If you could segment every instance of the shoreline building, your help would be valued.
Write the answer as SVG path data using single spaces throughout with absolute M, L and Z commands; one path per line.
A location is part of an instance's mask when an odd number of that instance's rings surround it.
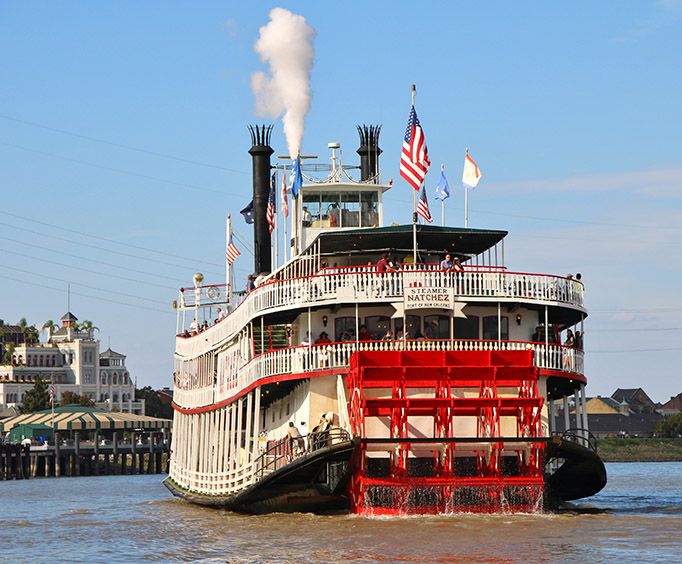
M 92 400 L 96 406 L 110 411 L 115 410 L 137 414 L 145 414 L 144 400 L 135 400 L 135 387 L 125 363 L 126 356 L 108 349 L 100 353 L 100 340 L 94 337 L 94 327 L 78 327 L 76 316 L 68 311 L 61 319 L 61 328 L 47 327 L 48 337 L 46 343 L 24 342 L 15 346 L 10 358 L 2 359 L 0 366 L 0 408 L 18 406 L 22 403 L 24 395 L 39 379 L 55 385 L 55 402 L 60 401 L 62 394 L 67 391 L 84 396 Z

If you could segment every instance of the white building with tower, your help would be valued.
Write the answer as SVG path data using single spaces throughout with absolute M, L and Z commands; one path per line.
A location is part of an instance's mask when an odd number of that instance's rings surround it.
M 34 344 L 24 343 L 15 346 L 10 358 L 2 360 L 6 364 L 0 364 L 0 408 L 18 406 L 22 403 L 24 395 L 39 380 L 55 384 L 55 402 L 60 401 L 62 394 L 67 391 L 89 398 L 100 408 L 144 415 L 144 400 L 135 400 L 135 385 L 125 364 L 126 356 L 110 349 L 100 352 L 100 340 L 94 337 L 95 327 L 79 326 L 76 317 L 68 311 L 61 319 L 61 327 L 47 326 L 47 342 Z

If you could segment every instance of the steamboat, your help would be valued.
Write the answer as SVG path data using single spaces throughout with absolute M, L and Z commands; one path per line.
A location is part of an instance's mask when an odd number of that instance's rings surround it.
M 308 178 L 291 202 L 290 236 L 282 265 L 273 260 L 273 243 L 266 218 L 272 171 L 271 127 L 250 127 L 252 145 L 255 272 L 261 275 L 258 286 L 248 292 L 236 293 L 230 284 L 202 286 L 203 276 L 195 275 L 194 286 L 182 289 L 177 301 L 178 323 L 174 362 L 174 428 L 169 475 L 164 484 L 175 495 L 195 503 L 249 513 L 309 511 L 318 513 L 347 512 L 369 515 L 458 512 L 537 511 L 598 493 L 606 484 L 606 473 L 587 426 L 584 362 L 581 340 L 560 344 L 565 331 L 585 333 L 584 283 L 572 277 L 513 271 L 505 264 L 505 231 L 424 225 L 384 225 L 383 203 L 392 183 L 382 184 L 379 172 L 379 127 L 360 127 L 360 166 L 345 168 L 337 157 L 338 144 L 330 144 L 333 159 L 322 180 Z M 445 255 L 458 260 L 462 267 L 442 268 Z M 564 433 L 555 432 L 557 416 L 564 417 Z

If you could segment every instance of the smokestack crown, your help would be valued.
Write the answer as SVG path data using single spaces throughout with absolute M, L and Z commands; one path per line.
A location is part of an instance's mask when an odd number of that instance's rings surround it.
M 361 159 L 361 181 L 377 180 L 379 171 L 378 162 L 378 158 L 382 151 L 379 146 L 379 136 L 381 129 L 381 125 L 358 125 L 357 129 L 360 139 L 360 146 L 357 152 Z

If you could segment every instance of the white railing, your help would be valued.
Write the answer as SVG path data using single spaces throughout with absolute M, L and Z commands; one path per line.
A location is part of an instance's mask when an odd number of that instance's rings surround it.
M 521 341 L 469 340 L 406 340 L 404 341 L 376 341 L 337 343 L 321 345 L 289 347 L 266 352 L 255 357 L 241 369 L 236 382 L 232 382 L 230 386 L 210 386 L 198 389 L 186 390 L 176 388 L 174 394 L 174 402 L 181 407 L 189 408 L 200 407 L 232 398 L 258 380 L 279 375 L 311 372 L 328 369 L 340 369 L 349 367 L 351 353 L 357 351 L 484 351 L 507 350 L 534 350 L 534 364 L 542 369 L 553 370 L 576 374 L 584 374 L 584 352 L 560 345 Z
M 581 309 L 583 305 L 583 286 L 581 282 L 563 277 L 539 274 L 512 273 L 501 271 L 481 271 L 447 272 L 439 270 L 423 271 L 400 271 L 379 274 L 373 271 L 363 272 L 347 272 L 342 269 L 327 269 L 318 275 L 270 282 L 254 289 L 230 315 L 201 333 L 198 339 L 179 337 L 176 342 L 176 351 L 180 356 L 195 357 L 231 337 L 257 316 L 272 310 L 310 306 L 327 302 L 334 303 L 341 301 L 359 303 L 403 300 L 403 285 L 437 288 L 451 288 L 460 300 L 504 301 L 508 300 L 567 304 Z M 184 307 L 188 309 L 195 307 L 191 292 L 185 292 Z

